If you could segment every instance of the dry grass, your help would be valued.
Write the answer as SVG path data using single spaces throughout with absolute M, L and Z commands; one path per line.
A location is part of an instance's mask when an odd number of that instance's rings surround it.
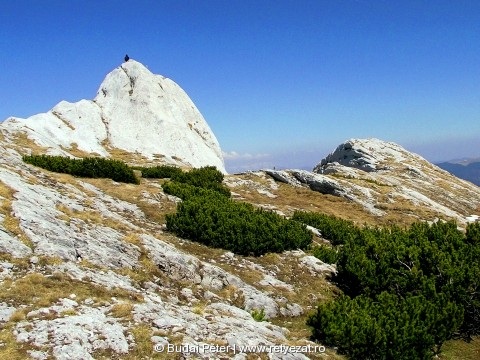
M 85 282 L 72 279 L 66 275 L 60 273 L 56 273 L 51 276 L 46 276 L 39 273 L 30 273 L 16 280 L 10 279 L 4 280 L 0 285 L 0 301 L 18 306 L 22 304 L 26 305 L 32 308 L 47 307 L 58 301 L 59 299 L 67 297 L 72 293 L 76 294 L 76 301 L 82 301 L 88 298 L 95 298 L 101 300 L 109 301 L 113 297 L 130 301 L 142 301 L 143 297 L 139 294 L 116 288 L 109 290 L 104 287 Z
M 61 121 L 62 121 L 63 124 L 72 130 L 75 130 L 75 127 L 65 119 L 63 118 L 59 112 L 53 110 L 51 111 L 52 115 L 53 115 Z
M 29 359 L 30 357 L 27 352 L 27 350 L 31 350 L 33 349 L 30 345 L 22 343 L 17 343 L 15 336 L 13 333 L 13 323 L 8 323 L 0 329 L 0 359 L 16 360 L 20 360 Z
M 135 204 L 143 211 L 147 220 L 149 220 L 149 224 L 145 224 L 145 222 L 133 216 L 127 220 L 143 228 L 146 225 L 163 224 L 165 221 L 165 215 L 174 212 L 176 207 L 175 203 L 159 197 L 159 203 L 151 203 L 145 200 L 142 193 L 147 192 L 153 197 L 163 192 L 157 185 L 159 181 L 143 179 L 139 185 L 127 184 L 118 184 L 108 179 L 82 179 L 82 181 L 95 186 L 106 194 L 124 201 Z M 152 230 L 159 230 L 157 229 L 149 229 Z
M 446 218 L 442 214 L 426 206 L 416 205 L 401 196 L 397 196 L 394 203 L 389 202 L 388 194 L 394 189 L 390 186 L 369 178 L 361 179 L 350 179 L 348 180 L 361 186 L 373 189 L 378 193 L 377 208 L 386 212 L 384 216 L 376 216 L 367 212 L 361 205 L 340 197 L 322 194 L 311 190 L 307 187 L 296 187 L 283 183 L 277 182 L 278 190 L 268 190 L 278 197 L 269 198 L 259 193 L 251 186 L 242 185 L 231 189 L 241 196 L 242 200 L 256 205 L 263 204 L 270 204 L 288 216 L 292 215 L 295 210 L 318 212 L 336 216 L 343 219 L 351 220 L 358 224 L 363 224 L 384 226 L 394 224 L 402 226 L 407 226 L 418 220 L 432 220 L 436 218 Z M 260 186 L 269 187 L 268 181 L 261 177 L 254 174 L 233 175 L 237 178 L 254 181 Z M 343 177 L 337 174 L 333 177 Z
M 55 205 L 57 210 L 63 213 L 62 219 L 68 219 L 75 218 L 80 219 L 88 223 L 98 224 L 102 224 L 104 220 L 102 216 L 98 211 L 90 210 L 86 210 L 80 211 L 74 210 L 62 204 Z
M 95 359 L 110 360 L 110 359 L 141 360 L 153 359 L 166 360 L 178 360 L 185 359 L 181 353 L 168 353 L 167 351 L 159 352 L 154 351 L 154 344 L 151 339 L 152 336 L 157 335 L 164 336 L 168 334 L 158 334 L 158 332 L 154 332 L 151 327 L 145 324 L 132 326 L 129 331 L 134 336 L 135 346 L 126 354 L 117 354 L 110 350 L 97 351 L 92 354 Z M 182 337 L 178 335 L 167 336 L 172 344 L 180 344 Z
M 114 304 L 111 309 L 110 312 L 111 315 L 117 318 L 123 318 L 123 319 L 132 321 L 133 319 L 132 310 L 133 312 L 133 304 L 129 302 L 119 302 L 121 303 Z
M 22 321 L 26 319 L 27 312 L 26 310 L 22 308 L 23 309 L 17 309 L 10 317 L 9 321 L 15 323 Z
M 326 213 L 363 224 L 381 225 L 390 223 L 408 224 L 420 217 L 430 218 L 439 214 L 416 207 L 409 200 L 398 198 L 395 204 L 390 204 L 385 200 L 381 206 L 389 214 L 379 218 L 366 213 L 362 207 L 345 199 L 312 191 L 307 188 L 299 188 L 278 182 L 278 189 L 269 189 L 278 197 L 269 198 L 246 186 L 231 189 L 253 204 L 271 204 L 289 216 L 296 209 Z M 260 288 L 257 283 L 264 277 L 261 271 L 236 267 L 236 263 L 225 263 L 218 260 L 225 250 L 213 249 L 194 242 L 181 240 L 171 234 L 159 232 L 159 225 L 165 222 L 165 214 L 175 211 L 175 203 L 166 200 L 153 205 L 143 200 L 142 192 L 158 195 L 162 191 L 155 185 L 162 184 L 162 180 L 142 179 L 140 185 L 118 184 L 108 179 L 81 179 L 81 181 L 91 184 L 110 196 L 135 204 L 144 212 L 146 219 L 129 218 L 130 221 L 189 254 L 193 255 L 204 261 L 215 259 L 216 265 L 237 276 L 247 283 Z M 79 301 L 88 297 L 108 301 L 114 295 L 121 301 L 112 307 L 111 315 L 130 321 L 134 302 L 141 301 L 141 296 L 121 290 L 108 290 L 85 282 L 75 281 L 63 275 L 48 277 L 38 274 L 30 274 L 16 280 L 7 279 L 0 286 L 0 302 L 27 304 L 29 308 L 47 306 L 72 293 L 76 294 Z M 246 259 L 276 273 L 278 279 L 294 286 L 293 292 L 279 288 L 264 288 L 301 305 L 308 312 L 297 318 L 280 317 L 270 322 L 290 329 L 289 343 L 293 345 L 301 344 L 310 336 L 310 330 L 304 325 L 308 315 L 319 301 L 325 301 L 335 296 L 335 289 L 324 276 L 313 276 L 299 265 L 296 258 L 273 254 L 269 254 L 262 257 Z M 150 259 L 139 238 L 131 229 L 109 218 L 105 218 L 96 210 L 76 212 L 60 204 L 57 208 L 65 214 L 65 219 L 75 217 L 94 224 L 102 224 L 119 230 L 125 233 L 124 241 L 138 246 L 141 250 L 140 265 L 137 269 L 123 269 L 116 272 L 129 276 L 134 282 L 161 281 L 163 286 L 177 291 L 186 284 L 169 280 Z M 137 346 L 127 355 L 120 355 L 107 351 L 94 353 L 95 358 L 142 359 L 175 359 L 175 354 L 153 353 L 152 328 L 147 325 L 136 325 L 131 330 Z M 448 342 L 444 348 L 443 359 L 477 359 L 480 346 L 477 339 L 474 343 Z M 11 212 L 12 190 L 0 183 L 0 195 L 7 199 L 2 202 L 2 212 L 6 217 L 7 229 L 14 234 L 21 230 L 13 217 L 7 223 L 7 214 Z M 217 294 L 228 300 L 234 305 L 243 308 L 244 302 L 243 294 L 235 286 L 227 286 Z M 117 149 L 109 149 L 114 157 L 131 163 L 148 162 L 146 158 Z M 72 184 L 85 193 L 89 192 L 78 184 L 78 180 L 69 175 L 48 173 L 48 177 L 65 184 Z M 23 359 L 21 350 L 10 349 L 11 354 L 2 352 L 4 348 L 0 347 L 0 358 Z M 265 187 L 270 188 L 270 180 L 251 174 L 239 176 L 254 181 Z M 383 184 L 361 179 L 356 181 L 363 186 L 369 185 L 378 187 L 377 191 L 384 194 L 388 187 Z M 15 346 L 5 332 L 0 331 L 0 342 L 5 342 L 7 347 Z M 18 311 L 7 327 L 14 321 L 20 321 L 25 317 L 26 309 Z M 204 304 L 197 304 L 191 310 L 198 315 L 204 315 Z M 328 350 L 328 359 L 345 359 Z M 247 358 L 267 358 L 262 354 L 249 354 Z M 45 264 L 62 260 L 44 258 Z M 74 146 L 69 152 L 84 156 L 76 151 Z M 324 358 L 319 355 L 308 355 L 312 358 Z M 171 337 L 171 341 L 180 342 L 177 338 Z M 240 262 L 242 257 L 236 256 Z
M 63 263 L 63 261 L 60 257 L 56 256 L 39 256 L 38 266 L 42 267 L 49 266 L 54 266 Z
M 192 311 L 193 313 L 198 315 L 201 316 L 204 314 L 206 305 L 205 303 L 199 303 L 192 307 Z
M 12 202 L 14 199 L 14 191 L 10 188 L 0 181 L 0 201 L 1 205 L 0 212 L 4 217 L 2 225 L 12 236 L 15 236 L 26 245 L 31 248 L 33 248 L 33 244 L 31 241 L 24 233 L 21 229 L 19 220 L 12 213 Z
M 438 218 L 443 218 L 447 220 L 446 218 L 437 212 L 429 208 L 415 205 L 410 201 L 402 197 L 397 197 L 394 203 L 384 203 L 377 205 L 378 208 L 387 212 L 387 214 L 383 217 L 379 223 L 381 225 L 394 225 L 407 226 L 416 221 L 431 220 Z
M 133 307 L 132 303 L 144 300 L 141 295 L 120 289 L 113 289 L 109 290 L 104 287 L 81 281 L 74 280 L 58 272 L 49 277 L 39 273 L 30 273 L 15 280 L 7 277 L 0 285 L 0 301 L 18 307 L 7 323 L 3 324 L 0 333 L 0 359 L 28 359 L 27 350 L 35 349 L 28 343 L 18 343 L 13 335 L 13 330 L 16 323 L 26 319 L 26 314 L 32 310 L 53 305 L 60 299 L 68 297 L 71 293 L 76 295 L 76 300 L 80 302 L 88 298 L 94 299 L 98 302 L 109 302 L 113 296 L 122 301 L 112 307 L 112 313 L 120 317 L 127 317 L 127 312 Z M 71 309 L 58 314 L 54 312 L 42 315 L 44 319 L 53 319 L 59 317 L 76 315 L 75 310 Z
M 11 256 L 10 254 L 1 252 L 0 255 L 0 261 L 3 261 L 8 262 L 14 265 L 15 274 L 16 273 L 20 273 L 26 270 L 30 267 L 29 259 L 27 258 L 16 258 Z
M 97 359 L 132 359 L 137 360 L 152 359 L 167 360 L 169 359 L 174 360 L 181 359 L 181 354 L 170 354 L 165 351 L 163 352 L 154 352 L 154 344 L 150 338 L 155 334 L 150 326 L 145 324 L 140 324 L 142 325 L 137 325 L 131 328 L 130 332 L 133 336 L 135 341 L 135 345 L 133 349 L 126 355 L 107 356 L 104 357 L 100 356 L 93 356 Z
M 62 317 L 74 316 L 78 314 L 76 310 L 72 309 L 68 309 L 63 311 L 60 313 L 61 318 Z
M 139 264 L 133 269 L 125 268 L 115 271 L 122 275 L 127 276 L 134 282 L 141 286 L 148 281 L 154 282 L 159 279 L 161 279 L 163 285 L 166 286 L 172 283 L 172 280 L 165 275 L 151 259 L 148 255 L 148 251 L 145 249 L 139 236 L 134 233 L 128 233 L 123 239 L 124 241 L 137 246 L 140 250 Z
M 29 153 L 40 154 L 44 154 L 47 152 L 48 148 L 40 146 L 34 141 L 28 138 L 27 134 L 23 132 L 17 132 L 9 136 L 13 141 L 13 148 L 21 154 Z
M 460 340 L 452 340 L 448 341 L 444 344 L 442 348 L 442 352 L 439 356 L 440 359 L 451 360 L 476 360 L 480 359 L 480 337 L 475 337 L 472 341 L 468 343 L 464 341 Z
M 297 187 L 279 182 L 277 182 L 278 190 L 268 189 L 273 194 L 278 196 L 275 198 L 270 198 L 263 195 L 250 186 L 241 185 L 230 189 L 244 197 L 241 201 L 245 201 L 254 204 L 262 204 L 267 203 L 272 205 L 283 212 L 288 216 L 292 215 L 294 210 L 298 210 L 322 212 L 341 217 L 345 217 L 346 215 L 368 220 L 367 222 L 375 221 L 375 217 L 365 213 L 363 207 L 340 197 L 322 194 L 312 190 L 307 187 Z M 270 184 L 269 180 L 253 174 L 243 174 L 241 175 L 234 175 L 233 177 L 256 182 L 260 186 L 269 188 Z
M 86 209 L 82 211 L 71 209 L 69 207 L 62 204 L 58 204 L 60 205 L 56 205 L 56 209 L 63 213 L 58 217 L 68 223 L 73 218 L 79 219 L 84 221 L 88 224 L 100 225 L 114 229 L 120 232 L 126 232 L 131 231 L 131 227 L 124 222 L 108 217 L 103 216 L 100 212 L 96 210 Z
M 106 145 L 105 143 L 101 145 L 103 145 L 105 149 L 111 156 L 114 159 L 123 161 L 128 164 L 147 164 L 152 162 L 151 160 L 139 153 L 133 153 L 126 150 L 121 149 L 112 147 L 107 143 Z
M 238 289 L 235 285 L 228 285 L 218 292 L 218 295 L 224 299 L 225 299 L 230 302 L 230 304 L 239 308 L 244 309 L 245 299 L 243 292 Z
M 97 153 L 90 153 L 85 151 L 78 148 L 78 144 L 76 143 L 72 143 L 68 148 L 61 146 L 60 145 L 61 149 L 67 152 L 75 157 L 81 158 L 90 157 L 101 157 L 101 155 Z

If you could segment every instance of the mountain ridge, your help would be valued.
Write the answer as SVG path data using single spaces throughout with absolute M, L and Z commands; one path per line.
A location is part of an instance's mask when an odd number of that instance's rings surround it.
M 101 156 L 112 156 L 116 149 L 143 157 L 145 161 L 154 161 L 190 167 L 213 165 L 223 172 L 226 172 L 220 146 L 218 141 L 203 117 L 186 93 L 173 81 L 160 75 L 152 74 L 143 64 L 131 59 L 112 71 L 106 76 L 93 100 L 81 100 L 75 103 L 62 101 L 46 113 L 34 115 L 26 119 L 10 117 L 1 124 L 1 128 L 12 133 L 23 133 L 38 145 L 49 149 L 50 154 L 74 154 L 76 150 Z
M 408 217 L 432 221 L 438 218 L 453 219 L 463 224 L 469 221 L 470 217 L 480 215 L 480 188 L 454 176 L 418 155 L 408 151 L 399 145 L 394 143 L 373 138 L 369 139 L 351 139 L 341 144 L 317 164 L 312 171 L 298 170 L 285 170 L 281 171 L 267 170 L 265 172 L 279 181 L 295 186 L 305 186 L 315 191 L 345 198 L 360 205 L 368 212 L 378 217 L 386 217 L 400 209 Z
M 10 359 L 87 359 L 102 358 L 133 359 L 182 357 L 188 359 L 209 359 L 217 355 L 202 351 L 180 351 L 175 355 L 158 352 L 169 345 L 200 346 L 219 345 L 237 349 L 241 346 L 320 346 L 312 341 L 305 320 L 320 303 L 333 299 L 339 290 L 328 278 L 337 268 L 320 260 L 308 251 L 297 250 L 266 254 L 259 257 L 243 256 L 188 240 L 166 230 L 166 217 L 177 209 L 182 200 L 164 192 L 165 179 L 139 178 L 139 184 L 120 183 L 104 178 L 83 178 L 49 171 L 24 163 L 22 155 L 30 153 L 46 153 L 83 156 L 104 155 L 128 161 L 130 165 L 173 163 L 187 167 L 197 164 L 193 161 L 157 158 L 145 148 L 143 154 L 136 148 L 118 149 L 116 141 L 126 144 L 125 137 L 107 134 L 108 129 L 118 132 L 122 130 L 123 119 L 111 127 L 104 124 L 98 109 L 107 109 L 105 121 L 111 120 L 118 99 L 121 107 L 142 107 L 156 96 L 154 91 L 146 98 L 135 97 L 148 91 L 148 84 L 139 80 L 141 76 L 119 67 L 99 90 L 96 102 L 83 100 L 76 104 L 62 103 L 47 115 L 33 117 L 28 120 L 14 119 L 0 129 L 0 320 L 0 355 Z M 406 226 L 417 221 L 432 222 L 454 220 L 463 229 L 469 221 L 478 221 L 480 213 L 480 188 L 457 178 L 396 144 L 376 139 L 350 139 L 339 146 L 316 165 L 313 170 L 263 170 L 224 176 L 222 184 L 228 186 L 234 201 L 246 202 L 289 218 L 296 211 L 311 211 L 348 219 L 361 226 Z M 269 359 L 290 360 L 325 359 L 345 359 L 333 349 L 324 349 L 317 353 L 269 353 Z M 182 123 L 203 144 L 208 143 L 208 132 L 202 134 L 200 117 L 197 124 Z M 309 226 L 314 245 L 329 244 L 318 229 Z M 226 351 L 221 358 L 244 359 L 251 355 Z M 77 136 L 77 146 L 71 144 L 74 128 L 83 132 L 85 137 Z M 90 114 L 96 116 L 96 124 L 81 121 Z M 216 157 L 215 145 L 208 151 Z M 175 84 L 160 82 L 166 88 Z M 158 82 L 151 83 L 160 92 Z M 102 139 L 113 140 L 108 145 Z

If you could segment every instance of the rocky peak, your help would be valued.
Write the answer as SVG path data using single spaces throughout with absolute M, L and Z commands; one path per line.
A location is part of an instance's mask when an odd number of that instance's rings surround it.
M 480 208 L 480 187 L 460 179 L 432 164 L 420 156 L 410 152 L 397 144 L 376 139 L 350 139 L 339 146 L 314 167 L 313 172 L 301 170 L 288 170 L 282 171 L 266 170 L 266 173 L 278 181 L 299 187 L 303 186 L 320 193 L 337 196 L 362 206 L 364 210 L 373 215 L 384 218 L 398 219 L 398 217 L 427 220 L 444 219 L 453 219 L 462 224 L 478 219 L 478 212 Z
M 399 163 L 403 161 L 407 158 L 426 161 L 418 155 L 409 152 L 399 145 L 392 142 L 388 142 L 373 138 L 368 139 L 351 139 L 341 144 L 318 164 L 314 167 L 314 172 L 323 173 L 329 168 L 336 163 L 345 166 L 369 172 L 389 169 L 393 163 Z
M 203 117 L 187 94 L 173 81 L 160 75 L 155 75 L 139 62 L 130 60 L 108 74 L 100 86 L 94 100 L 84 100 L 74 103 L 62 101 L 48 112 L 23 119 L 13 117 L 6 120 L 1 126 L 8 132 L 23 132 L 38 145 L 48 148 L 50 153 L 64 154 L 74 149 L 103 156 L 112 156 L 112 151 L 121 150 L 148 159 L 185 166 L 198 167 L 212 165 L 225 172 L 224 164 L 219 143 Z

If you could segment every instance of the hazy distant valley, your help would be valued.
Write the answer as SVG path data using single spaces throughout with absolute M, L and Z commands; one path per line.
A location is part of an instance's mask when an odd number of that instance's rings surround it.
M 445 170 L 460 178 L 471 182 L 480 187 L 480 159 L 468 159 L 466 160 L 462 160 L 438 163 L 436 165 Z

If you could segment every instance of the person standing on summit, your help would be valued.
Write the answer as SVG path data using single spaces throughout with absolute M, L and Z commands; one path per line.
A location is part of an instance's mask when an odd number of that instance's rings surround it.
M 126 63 L 127 61 L 128 63 L 129 58 L 128 54 L 126 54 L 124 59 Z

